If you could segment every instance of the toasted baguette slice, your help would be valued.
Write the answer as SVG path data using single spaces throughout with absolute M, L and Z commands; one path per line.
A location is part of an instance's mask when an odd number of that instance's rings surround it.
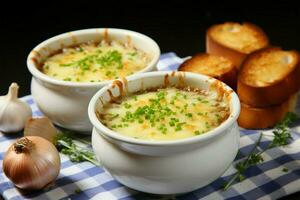
M 237 92 L 241 101 L 244 103 L 254 107 L 262 107 L 280 104 L 288 99 L 290 95 L 298 91 L 300 87 L 300 73 L 299 54 L 295 51 L 285 51 L 275 47 L 269 47 L 255 52 L 248 56 L 239 72 L 238 77 Z
M 279 105 L 266 107 L 264 108 L 258 108 L 252 107 L 243 103 L 241 103 L 241 111 L 238 119 L 238 123 L 241 127 L 249 129 L 259 129 L 273 127 L 274 125 L 282 120 L 287 112 L 290 112 L 294 111 L 296 105 L 297 99 L 297 93 L 295 93 L 288 98 L 288 100 Z
M 187 60 L 180 65 L 178 70 L 181 71 L 185 71 L 197 73 L 202 74 L 216 78 L 222 81 L 233 88 L 234 89 L 236 88 L 237 72 L 236 68 L 235 67 L 232 62 L 228 59 L 220 56 L 211 55 L 204 53 L 200 53 L 202 54 L 197 54 L 195 55 L 191 58 Z
M 226 57 L 230 59 L 237 68 L 239 68 L 241 64 L 248 54 L 265 47 L 269 46 L 269 41 L 266 35 L 262 30 L 262 29 L 255 25 L 250 23 L 241 23 L 227 22 L 223 24 L 214 25 L 209 28 L 206 34 L 206 52 L 213 55 L 218 55 Z

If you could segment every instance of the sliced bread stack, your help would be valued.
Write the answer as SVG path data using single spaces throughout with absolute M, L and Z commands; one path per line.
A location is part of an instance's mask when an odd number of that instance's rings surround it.
M 270 47 L 268 38 L 261 28 L 251 23 L 242 23 L 226 22 L 226 23 L 214 25 L 209 28 L 206 34 L 206 54 L 198 54 L 187 60 L 179 67 L 179 71 L 187 71 L 211 76 L 224 82 L 234 89 L 236 89 L 241 102 L 241 112 L 238 120 L 239 126 L 246 128 L 257 129 L 272 127 L 278 122 L 282 120 L 287 112 L 293 111 L 297 101 L 297 93 L 300 87 L 300 58 L 298 52 L 294 51 L 285 51 L 275 47 Z
M 206 36 L 206 52 L 213 55 L 217 55 L 229 58 L 237 68 L 239 68 L 244 59 L 251 53 L 257 50 L 267 47 L 269 44 L 268 38 L 261 28 L 253 24 L 249 23 L 243 23 L 243 24 L 232 22 L 226 22 L 226 23 L 214 25 L 210 27 L 207 31 Z
M 285 51 L 275 47 L 270 47 L 252 53 L 244 61 L 238 75 L 237 92 L 241 102 L 241 112 L 238 120 L 239 126 L 246 128 L 265 128 L 274 126 L 277 122 L 281 121 L 287 112 L 293 111 L 297 100 L 297 93 L 300 88 L 300 73 L 299 54 L 295 51 Z

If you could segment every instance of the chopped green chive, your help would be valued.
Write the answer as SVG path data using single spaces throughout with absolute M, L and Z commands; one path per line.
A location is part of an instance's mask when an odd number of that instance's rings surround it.
M 137 52 L 136 51 L 128 53 L 128 55 L 133 56 L 137 55 Z
M 158 127 L 158 131 L 159 130 L 164 134 L 166 134 L 167 130 L 166 126 L 162 124 Z
M 85 50 L 81 47 L 79 47 L 78 50 L 79 52 L 83 52 Z
M 111 71 L 107 71 L 105 74 L 106 76 L 110 76 L 111 75 Z
M 179 131 L 183 129 L 182 128 L 181 126 L 176 126 L 175 131 Z
M 208 122 L 205 122 L 205 126 L 207 129 L 211 128 L 211 127 Z
M 110 120 L 117 118 L 119 115 L 120 114 L 113 114 L 110 118 Z
M 283 168 L 282 170 L 283 172 L 287 172 L 290 171 L 286 168 Z
M 69 77 L 67 77 L 62 80 L 66 81 L 71 81 L 71 78 Z
M 186 113 L 185 115 L 190 118 L 192 118 L 192 113 Z
M 126 102 L 124 105 L 125 108 L 127 109 L 131 108 L 131 105 L 130 104 Z
M 217 122 L 220 123 L 222 122 L 222 119 L 220 115 L 219 114 L 215 114 L 216 118 L 217 118 Z
M 77 194 L 82 192 L 81 189 L 77 188 L 77 190 L 76 188 L 74 192 Z

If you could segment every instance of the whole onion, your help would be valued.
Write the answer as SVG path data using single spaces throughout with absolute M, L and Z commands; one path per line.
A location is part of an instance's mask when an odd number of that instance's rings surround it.
M 40 189 L 44 187 L 48 184 L 55 180 L 59 173 L 60 169 L 60 159 L 59 154 L 57 150 L 54 145 L 45 139 L 41 137 L 37 136 L 27 136 L 20 139 L 10 146 L 5 155 L 3 162 L 3 170 L 5 174 L 18 188 L 32 190 Z

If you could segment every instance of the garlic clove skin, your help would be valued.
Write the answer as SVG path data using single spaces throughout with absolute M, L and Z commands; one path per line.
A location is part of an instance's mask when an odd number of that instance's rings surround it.
M 18 98 L 18 91 L 19 87 L 16 83 L 12 83 L 10 87 L 9 86 L 9 91 L 7 95 L 3 96 L 0 97 L 0 131 L 7 133 L 12 132 L 17 132 L 23 129 L 28 118 L 32 116 L 32 111 L 29 105 L 19 99 Z
M 40 117 L 38 118 L 29 118 L 26 123 L 25 125 L 24 132 L 24 136 L 39 136 L 44 138 L 45 139 L 46 139 L 52 143 L 54 143 L 57 134 L 57 130 L 54 126 L 50 119 L 47 117 Z
M 6 133 L 15 132 L 21 131 L 24 127 L 27 120 L 29 118 L 32 116 L 32 112 L 29 106 L 27 108 L 27 104 L 23 102 L 21 102 L 25 104 L 23 105 L 18 104 L 12 105 L 10 105 L 5 108 L 5 110 L 0 118 L 0 131 L 2 131 Z M 1 105 L 1 100 L 0 103 Z

